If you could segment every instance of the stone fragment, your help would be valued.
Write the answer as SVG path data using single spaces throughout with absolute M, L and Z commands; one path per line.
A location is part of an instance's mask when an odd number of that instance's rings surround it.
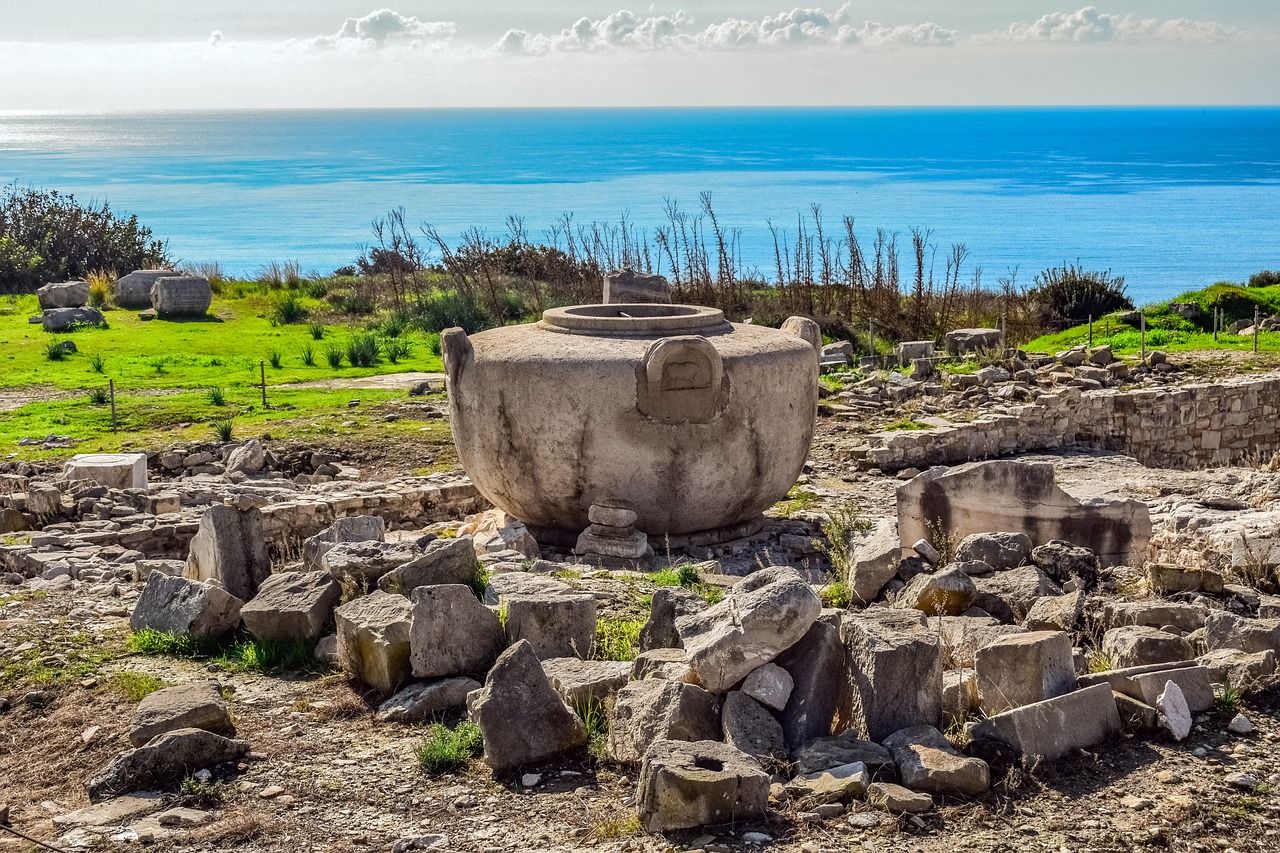
M 596 599 L 591 593 L 566 593 L 555 595 L 514 595 L 504 598 L 502 605 L 506 612 L 506 635 L 510 643 L 527 639 L 540 659 L 563 657 L 591 657 L 596 635 Z
M 1192 716 L 1184 696 L 1180 688 L 1173 680 L 1166 682 L 1164 688 L 1159 695 L 1155 706 L 1160 713 L 1160 724 L 1178 741 L 1185 739 L 1190 733 L 1193 723 Z
M 1118 690 L 1154 707 L 1158 707 L 1159 696 L 1167 682 L 1176 684 L 1181 692 L 1185 703 L 1192 715 L 1209 711 L 1214 706 L 1214 694 L 1207 669 L 1194 665 L 1170 670 L 1135 674 L 1126 679 L 1118 685 L 1113 685 L 1113 690 Z
M 681 618 L 694 615 L 706 609 L 707 605 L 703 598 L 690 590 L 679 587 L 659 587 L 653 593 L 649 618 L 641 631 L 639 641 L 642 651 L 661 648 L 683 648 L 679 633 L 676 628 L 676 621 Z
M 1139 625 L 1158 628 L 1171 626 L 1188 633 L 1205 627 L 1206 609 L 1199 604 L 1157 600 L 1108 602 L 1104 607 L 1101 620 L 1103 627 L 1107 629 L 1127 625 Z
M 990 532 L 972 533 L 962 539 L 954 552 L 956 562 L 977 561 L 986 563 L 998 571 L 1017 567 L 1026 564 L 1031 558 L 1033 547 L 1032 539 L 1023 532 Z
M 640 653 L 633 662 L 631 679 L 638 681 L 653 678 L 683 681 L 688 672 L 687 659 L 683 650 L 679 648 L 658 648 Z
M 208 508 L 200 518 L 199 528 L 191 543 L 185 574 L 188 579 L 200 581 L 216 581 L 231 594 L 246 601 L 253 599 L 263 581 L 271 573 L 271 563 L 267 552 L 261 513 L 255 508 L 240 510 L 228 505 L 216 505 Z
M 132 728 L 129 733 L 129 740 L 136 747 L 142 746 L 158 735 L 179 729 L 196 728 L 228 736 L 236 734 L 229 713 L 227 703 L 223 700 L 218 682 L 211 680 L 156 690 L 143 698 L 135 714 Z
M 198 770 L 242 758 L 248 751 L 248 744 L 242 740 L 231 739 L 200 729 L 188 728 L 167 732 L 157 736 L 143 746 L 120 754 L 85 783 L 90 801 L 95 802 L 155 784 L 173 782 Z
M 30 529 L 30 525 L 25 515 L 21 512 L 10 507 L 4 507 L 0 509 L 0 534 L 6 534 L 26 531 Z
M 1070 584 L 1077 590 L 1092 590 L 1097 584 L 1099 568 L 1099 561 L 1096 554 L 1089 548 L 1075 546 L 1065 540 L 1053 540 L 1033 549 L 1030 556 L 1032 562 L 1041 569 L 1056 583 L 1063 586 Z
M 1152 591 L 1159 595 L 1168 595 L 1187 592 L 1204 592 L 1212 594 L 1219 594 L 1223 592 L 1224 582 L 1222 575 L 1215 571 L 1207 569 L 1191 569 L 1155 563 L 1148 563 L 1146 569 L 1148 584 Z
M 493 509 L 467 518 L 465 523 L 459 530 L 459 535 L 471 536 L 477 555 L 512 550 L 518 552 L 528 559 L 538 560 L 541 556 L 536 540 L 523 523 L 499 509 Z
M 1247 716 L 1241 713 L 1236 713 L 1228 724 L 1228 731 L 1234 734 L 1241 735 L 1247 735 L 1254 732 L 1255 728 Z
M 902 549 L 896 521 L 892 519 L 881 519 L 866 537 L 851 544 L 851 561 L 848 570 L 847 581 L 854 599 L 857 603 L 866 604 L 875 599 L 890 580 L 897 574 L 902 557 Z
M 929 630 L 937 635 L 942 646 L 945 668 L 972 669 L 975 665 L 977 650 L 1001 637 L 1026 633 L 1028 629 L 1014 625 L 1007 625 L 989 616 L 971 616 L 967 617 L 936 617 L 928 619 Z
M 134 819 L 156 811 L 163 807 L 165 800 L 164 794 L 147 791 L 142 791 L 124 795 L 53 817 L 51 822 L 57 827 L 115 827 L 124 825 Z M 0 824 L 8 821 L 0 819 Z
M 422 549 L 412 542 L 384 542 L 372 540 L 334 543 L 320 558 L 321 568 L 339 582 L 354 581 L 360 584 L 373 584 L 391 571 L 415 560 L 423 554 Z
M 871 780 L 867 766 L 859 762 L 853 762 L 814 772 L 801 774 L 787 783 L 786 790 L 793 797 L 804 800 L 807 804 L 814 805 L 829 803 L 848 802 L 865 794 Z
M 647 303 L 671 304 L 670 286 L 666 278 L 660 275 L 640 273 L 629 268 L 615 269 L 604 276 L 603 304 L 624 304 Z
M 975 578 L 974 582 L 977 594 L 974 600 L 974 606 L 1005 622 L 1014 622 L 1024 619 L 1036 602 L 1046 596 L 1059 596 L 1063 591 L 1055 584 L 1037 566 L 1024 566 L 999 572 L 992 576 Z
M 1274 675 L 1276 670 L 1276 654 L 1269 649 L 1261 652 L 1248 653 L 1235 649 L 1217 649 L 1198 658 L 1197 662 L 1208 670 L 1211 682 L 1217 684 L 1225 684 L 1235 689 L 1247 691 L 1254 689 L 1260 684 Z
M 867 789 L 867 800 L 869 804 L 894 814 L 916 814 L 930 811 L 933 807 L 932 797 L 926 793 L 918 793 L 899 785 L 886 782 L 872 782 Z
M 486 587 L 483 603 L 489 606 L 500 606 L 504 596 L 517 595 L 552 596 L 571 592 L 572 588 L 567 584 L 553 578 L 526 572 L 513 572 L 495 574 L 491 576 Z
M 1024 627 L 1032 631 L 1072 631 L 1083 614 L 1085 599 L 1084 592 L 1079 590 L 1059 596 L 1049 596 L 1037 599 L 1029 609 L 1023 623 Z
M 570 707 L 577 709 L 588 705 L 606 703 L 631 679 L 632 664 L 624 661 L 607 661 L 585 660 L 574 657 L 543 659 L 543 668 L 551 685 Z
M 402 596 L 376 591 L 338 607 L 334 612 L 337 629 L 337 654 L 339 663 L 348 673 L 384 694 L 391 694 L 410 677 L 410 626 L 414 606 Z
M 957 356 L 996 348 L 1002 346 L 1003 334 L 999 329 L 985 328 L 968 328 L 952 330 L 944 335 L 944 347 L 949 356 Z
M 687 655 L 690 669 L 702 685 L 712 692 L 724 692 L 760 665 L 770 661 L 801 639 L 816 619 L 822 607 L 818 594 L 792 569 L 770 568 L 755 572 L 736 584 L 719 603 L 678 623 L 677 628 Z
M 1280 654 L 1280 619 L 1252 619 L 1238 616 L 1222 611 L 1213 611 L 1205 619 L 1205 646 L 1208 651 L 1223 649 L 1235 649 L 1248 653 L 1269 651 Z
M 1096 684 L 1067 694 L 1000 713 L 978 723 L 972 732 L 975 739 L 991 739 L 1010 745 L 1027 759 L 1038 756 L 1048 760 L 1055 760 L 1077 749 L 1087 749 L 1121 731 L 1121 723 L 1110 685 Z
M 95 308 L 83 307 L 65 308 L 45 309 L 42 313 L 40 320 L 44 331 L 48 333 L 56 333 L 69 332 L 82 327 L 96 327 L 105 325 L 106 321 L 101 311 Z
M 182 637 L 216 637 L 230 633 L 238 627 L 243 602 L 223 589 L 208 583 L 200 583 L 181 577 L 172 577 L 157 572 L 150 575 L 136 604 L 130 620 L 130 629 L 135 632 L 148 628 Z
M 459 584 L 417 587 L 413 592 L 411 623 L 408 636 L 410 643 L 409 663 L 415 678 L 432 678 L 465 674 L 484 674 L 504 647 L 502 626 L 497 615 L 478 601 L 470 587 Z
M 1195 656 L 1189 643 L 1181 636 L 1145 626 L 1123 626 L 1109 630 L 1104 634 L 1100 648 L 1103 655 L 1110 663 L 1112 668 L 1124 668 L 1150 664 L 1186 661 Z
M 268 640 L 294 639 L 318 639 L 341 597 L 341 587 L 326 572 L 285 572 L 268 576 L 262 583 L 256 595 L 241 608 L 240 614 L 247 630 L 259 639 Z
M 142 453 L 119 453 L 117 454 L 76 454 L 66 464 L 64 470 L 65 475 L 70 482 L 88 481 L 113 489 L 146 489 L 148 481 L 147 474 L 147 456 Z
M 1103 565 L 1141 565 L 1146 557 L 1151 528 L 1148 506 L 1139 500 L 1103 500 L 1077 501 L 1055 484 L 1052 463 L 1015 460 L 994 460 L 929 469 L 897 489 L 900 542 L 910 542 L 929 536 L 928 525 L 933 525 L 959 537 L 995 530 L 1016 530 L 1027 534 L 1034 543 L 1062 540 L 1094 550 Z
M 948 568 L 933 574 L 921 574 L 912 579 L 898 594 L 893 605 L 898 608 L 919 610 L 930 616 L 959 616 L 971 607 L 977 594 L 977 590 L 969 575 L 957 568 Z
M 1063 632 L 1041 631 L 998 638 L 977 651 L 975 663 L 981 709 L 989 715 L 1052 698 L 1073 691 L 1076 685 L 1072 645 L 1069 636 Z
M 27 489 L 27 510 L 38 518 L 47 519 L 63 514 L 64 508 L 62 502 L 62 492 L 54 485 L 43 483 L 31 483 Z
M 198 276 L 172 275 L 156 279 L 152 286 L 151 295 L 151 303 L 160 318 L 175 317 L 198 317 L 206 315 L 211 304 L 212 290 L 209 281 Z
M 423 586 L 450 584 L 470 585 L 476 576 L 477 562 L 471 542 L 465 537 L 432 540 L 420 555 L 392 569 L 377 580 L 379 589 L 408 596 L 417 588 Z
M 863 737 L 880 740 L 898 730 L 919 725 L 937 725 L 941 719 L 942 655 L 937 637 L 929 631 L 925 616 L 908 611 L 870 610 L 844 618 L 840 633 L 848 652 L 852 674 L 851 725 Z
M 58 283 L 49 283 L 35 290 L 40 309 L 81 308 L 87 304 L 90 291 L 87 281 L 77 280 Z
M 785 708 L 794 688 L 794 680 L 788 671 L 776 663 L 767 663 L 753 671 L 744 681 L 741 689 L 743 693 L 765 706 L 775 711 L 780 711 Z
M 483 687 L 469 704 L 471 716 L 483 734 L 484 760 L 498 773 L 508 772 L 524 766 L 537 764 L 587 745 L 588 734 L 581 720 L 565 703 L 551 686 L 531 645 L 526 641 L 519 641 L 502 653 L 489 672 Z
M 237 472 L 248 474 L 260 473 L 265 466 L 265 454 L 264 449 L 259 441 L 255 439 L 250 440 L 232 450 L 226 460 L 226 474 L 230 475 Z
M 693 741 L 718 740 L 722 735 L 719 710 L 714 697 L 706 691 L 694 685 L 662 679 L 649 679 L 629 683 L 618 692 L 611 712 L 607 744 L 610 757 L 619 763 L 632 764 L 640 762 L 650 745 L 659 740 Z
M 467 695 L 483 686 L 480 682 L 468 677 L 453 677 L 408 685 L 380 704 L 374 718 L 381 722 L 411 723 L 431 721 L 466 705 Z
M 385 541 L 385 522 L 380 516 L 351 516 L 337 519 L 334 524 L 314 536 L 304 540 L 302 560 L 304 569 L 310 571 L 323 570 L 322 559 L 327 551 L 340 542 Z
M 788 745 L 793 749 L 814 738 L 824 736 L 831 732 L 834 719 L 849 717 L 850 694 L 849 657 L 838 628 L 823 619 L 815 622 L 801 640 L 778 657 L 775 662 L 791 677 L 791 692 L 785 706 L 778 715 Z
M 721 710 L 721 722 L 724 742 L 754 758 L 765 767 L 782 767 L 788 762 L 789 753 L 781 725 L 766 708 L 741 691 L 730 691 L 724 698 Z
M 710 740 L 691 742 L 661 739 L 652 744 L 643 757 L 637 793 L 637 808 L 642 825 L 650 834 L 753 819 L 765 813 L 769 792 L 770 777 L 748 756 L 728 745 Z
M 888 749 L 874 742 L 859 739 L 853 731 L 845 731 L 838 735 L 816 738 L 793 750 L 791 756 L 796 766 L 796 771 L 801 774 L 809 774 L 852 763 L 862 763 L 874 777 L 886 770 L 892 770 L 895 766 L 891 753 Z
M 964 756 L 957 752 L 937 729 L 931 726 L 917 726 L 898 731 L 884 740 L 883 744 L 892 753 L 902 782 L 906 787 L 935 794 L 957 794 L 974 797 L 990 789 L 989 767 L 983 760 Z
M 944 722 L 962 722 L 979 709 L 979 699 L 978 680 L 975 670 L 965 669 L 944 670 L 942 696 Z
M 118 307 L 128 310 L 139 310 L 152 308 L 151 291 L 156 279 L 176 275 L 173 270 L 136 270 L 117 280 L 113 286 L 113 300 Z

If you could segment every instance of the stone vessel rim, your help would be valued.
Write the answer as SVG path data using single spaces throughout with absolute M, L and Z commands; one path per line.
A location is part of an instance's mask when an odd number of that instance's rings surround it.
M 721 310 L 709 307 L 677 304 L 606 304 L 570 306 L 545 310 L 538 328 L 554 332 L 611 337 L 640 337 L 663 335 L 722 333 L 731 329 Z

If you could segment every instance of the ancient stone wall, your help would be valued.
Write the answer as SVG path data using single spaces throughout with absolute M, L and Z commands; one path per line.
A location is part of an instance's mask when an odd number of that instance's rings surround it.
M 953 464 L 1018 453 L 1072 447 L 1088 447 L 1125 453 L 1154 468 L 1194 468 L 1248 461 L 1264 461 L 1280 449 L 1280 374 L 1271 373 L 1254 377 L 1238 377 L 1220 382 L 1191 384 L 1165 389 L 1109 389 L 1086 391 L 1071 387 L 1041 396 L 1033 403 L 1009 407 L 1006 414 L 988 415 L 968 423 L 922 431 L 884 433 L 872 436 L 870 444 L 856 453 L 863 465 L 888 470 Z

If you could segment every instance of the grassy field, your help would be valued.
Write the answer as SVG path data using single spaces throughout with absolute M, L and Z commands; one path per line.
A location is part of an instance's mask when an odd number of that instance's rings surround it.
M 384 353 L 372 367 L 330 366 L 329 349 L 344 352 L 354 336 L 372 333 L 373 318 L 354 319 L 328 312 L 324 302 L 299 297 L 310 313 L 308 322 L 286 325 L 271 322 L 280 295 L 264 288 L 241 286 L 215 297 L 208 321 L 141 321 L 135 311 L 106 311 L 108 327 L 51 335 L 26 319 L 40 312 L 33 296 L 0 298 L 0 453 L 17 452 L 20 439 L 58 435 L 80 440 L 74 449 L 21 448 L 24 459 L 216 438 L 212 423 L 231 420 L 236 439 L 270 433 L 275 437 L 355 436 L 371 429 L 384 438 L 399 433 L 448 433 L 447 423 L 370 418 L 369 410 L 405 396 L 404 391 L 303 387 L 311 383 L 411 371 L 434 372 L 442 370 L 436 336 L 408 330 L 398 331 L 394 339 L 408 343 L 408 353 L 393 363 Z M 111 432 L 111 409 L 105 393 L 110 380 L 115 384 L 118 433 Z M 48 345 L 70 340 L 78 351 L 51 359 Z M 263 407 L 260 381 L 265 368 L 268 406 Z M 310 321 L 324 323 L 320 338 L 314 340 Z M 435 444 L 439 437 L 421 435 Z

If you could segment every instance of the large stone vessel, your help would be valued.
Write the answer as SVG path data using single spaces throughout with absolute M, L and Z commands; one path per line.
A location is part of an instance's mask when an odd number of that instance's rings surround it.
M 549 310 L 538 323 L 493 329 L 470 336 L 454 328 L 442 334 L 442 351 L 449 382 L 453 436 L 464 468 L 485 498 L 546 535 L 579 533 L 588 526 L 588 509 L 595 501 L 626 500 L 638 514 L 636 525 L 661 549 L 664 535 L 683 542 L 709 542 L 749 534 L 759 527 L 762 511 L 785 496 L 803 468 L 815 424 L 820 337 L 813 321 L 793 317 L 780 329 L 728 323 L 720 310 L 686 305 L 580 305 Z

